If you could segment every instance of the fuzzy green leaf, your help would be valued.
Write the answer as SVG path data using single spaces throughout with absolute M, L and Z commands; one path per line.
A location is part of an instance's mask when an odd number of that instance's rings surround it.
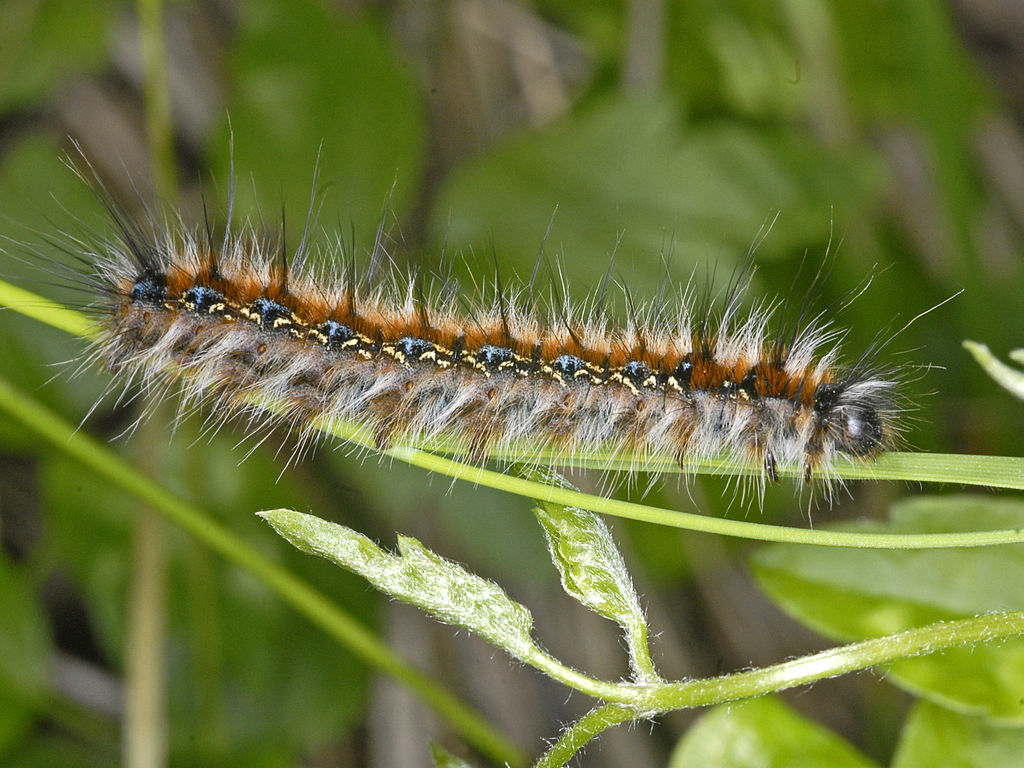
M 657 677 L 650 663 L 646 642 L 647 631 L 645 618 L 627 568 L 606 523 L 596 514 L 579 508 L 540 502 L 533 510 L 545 533 L 552 559 L 559 571 L 563 587 L 568 594 L 593 611 L 620 624 L 626 632 L 634 674 L 637 679 L 653 679 Z
M 361 575 L 382 592 L 418 607 L 444 622 L 467 628 L 520 659 L 532 657 L 539 651 L 531 636 L 533 621 L 528 609 L 509 598 L 497 584 L 469 573 L 462 567 L 431 552 L 414 538 L 399 537 L 399 555 L 388 553 L 364 536 L 346 527 L 291 510 L 280 509 L 259 513 L 281 535 L 300 550 L 323 557 L 346 569 Z

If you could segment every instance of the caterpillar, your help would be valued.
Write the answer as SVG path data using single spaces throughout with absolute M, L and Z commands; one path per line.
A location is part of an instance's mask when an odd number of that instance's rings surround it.
M 295 437 L 297 453 L 320 438 L 318 427 L 326 421 L 349 422 L 369 431 L 377 448 L 450 437 L 459 455 L 478 462 L 497 452 L 547 458 L 556 464 L 592 455 L 630 456 L 635 467 L 654 457 L 671 456 L 684 470 L 718 456 L 737 456 L 760 487 L 779 481 L 783 470 L 830 485 L 837 456 L 867 461 L 899 444 L 903 406 L 897 367 L 879 362 L 882 339 L 848 365 L 840 360 L 842 334 L 825 312 L 811 313 L 802 299 L 797 317 L 771 331 L 788 302 L 762 300 L 744 309 L 753 268 L 750 257 L 721 302 L 699 293 L 692 279 L 673 298 L 638 307 L 626 291 L 628 318 L 619 326 L 605 305 L 607 273 L 597 299 L 576 303 L 553 289 L 545 302 L 535 299 L 537 269 L 528 283 L 496 277 L 472 298 L 463 298 L 452 278 L 399 269 L 389 258 L 381 232 L 363 268 L 344 246 L 314 246 L 309 217 L 300 243 L 293 253 L 248 223 L 232 228 L 230 201 L 224 237 L 214 238 L 211 227 L 189 228 L 180 219 L 132 218 L 113 199 L 95 174 L 90 181 L 114 224 L 112 237 L 74 238 L 67 244 L 81 263 L 74 280 L 90 292 L 100 334 L 89 358 L 112 372 L 111 388 L 154 393 L 157 401 L 179 385 L 182 412 L 203 406 L 215 427 L 234 415 L 247 422 L 252 433 L 281 424 Z M 328 266 L 311 263 L 318 248 Z

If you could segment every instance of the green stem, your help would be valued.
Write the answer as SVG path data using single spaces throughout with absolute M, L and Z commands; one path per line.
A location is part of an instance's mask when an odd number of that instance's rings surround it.
M 286 603 L 366 662 L 408 687 L 444 718 L 475 748 L 497 762 L 516 766 L 526 764 L 523 754 L 466 704 L 449 692 L 439 683 L 410 665 L 392 652 L 380 638 L 305 582 L 247 545 L 199 509 L 146 478 L 106 448 L 9 384 L 0 376 L 0 410 L 104 478 L 160 511 L 165 517 L 222 556 L 256 576 Z
M 556 487 L 461 462 L 413 447 L 399 446 L 383 452 L 387 456 L 450 477 L 534 499 L 576 507 L 608 515 L 711 534 L 776 542 L 869 549 L 938 549 L 1024 543 L 1024 529 L 922 534 L 890 534 L 804 529 L 709 517 L 596 496 Z M 1012 457 L 903 453 L 883 454 L 873 465 L 839 461 L 835 475 L 842 480 L 864 478 L 956 483 L 997 488 L 1024 490 L 1024 458 Z M 57 305 L 0 281 L 0 304 L 74 333 L 91 327 L 88 320 L 65 308 L 60 308 L 51 320 L 49 310 Z M 377 451 L 367 430 L 356 425 L 333 422 L 318 425 L 324 432 L 372 451 Z M 694 473 L 721 474 L 750 472 L 724 459 L 720 462 L 686 468 Z M 603 457 L 593 457 L 593 465 L 605 468 L 628 465 L 629 457 L 621 457 L 606 464 Z M 642 467 L 668 469 L 669 465 L 647 460 Z M 531 453 L 516 458 L 538 458 Z
M 89 341 L 96 341 L 99 337 L 99 330 L 96 323 L 84 314 L 32 292 L 23 289 L 0 279 L 0 306 L 5 306 L 25 316 Z
M 559 768 L 564 765 L 588 742 L 606 730 L 622 723 L 634 720 L 637 716 L 636 710 L 617 704 L 611 704 L 594 709 L 574 723 L 562 733 L 558 740 L 535 764 L 535 768 Z
M 133 543 L 132 574 L 128 605 L 125 676 L 125 713 L 123 733 L 124 764 L 130 768 L 161 768 L 167 764 L 166 676 L 165 672 L 166 580 L 165 522 L 151 505 L 143 504 L 136 517 Z M 139 19 L 139 43 L 144 66 L 144 103 L 151 168 L 158 195 L 171 204 L 176 199 L 175 170 L 163 22 L 162 0 L 136 0 Z M 138 447 L 142 456 L 139 466 L 147 476 L 160 477 L 163 453 L 159 421 L 147 424 Z
M 160 199 L 170 202 L 177 198 L 177 189 L 170 100 L 167 84 L 167 69 L 163 19 L 163 0 L 137 0 L 136 6 L 140 25 L 140 47 L 142 54 L 144 73 L 144 106 L 147 134 L 154 184 Z
M 633 684 L 603 681 L 581 673 L 565 665 L 538 649 L 533 653 L 520 656 L 521 660 L 567 686 L 595 698 L 606 701 L 632 703 L 636 701 L 636 691 L 641 688 Z
M 543 484 L 473 465 L 464 464 L 449 458 L 403 446 L 384 451 L 385 455 L 440 474 L 542 501 L 583 508 L 594 512 L 700 532 L 765 541 L 856 548 L 887 549 L 928 549 L 984 546 L 1024 542 L 1024 530 L 1020 529 L 926 534 L 903 534 L 869 533 L 795 528 L 719 518 L 664 509 L 611 498 L 594 496 L 577 491 Z M 1016 480 L 1024 485 L 1024 459 L 969 456 L 956 458 L 1002 461 L 1019 465 L 1020 478 Z M 368 448 L 372 446 L 364 442 L 355 429 L 344 433 L 334 433 Z M 927 457 L 927 454 L 902 454 L 913 457 Z
M 933 653 L 950 648 L 1024 636 L 1024 610 L 935 623 L 888 636 L 854 643 L 765 668 L 712 678 L 639 686 L 617 684 L 623 695 L 614 697 L 615 703 L 595 709 L 565 730 L 554 746 L 536 763 L 537 768 L 550 768 L 563 765 L 589 740 L 617 724 L 676 710 L 709 706 L 774 693 L 801 685 L 915 656 Z
M 851 644 L 765 668 L 719 677 L 678 682 L 626 683 L 601 681 L 573 670 L 541 652 L 522 660 L 566 685 L 603 701 L 627 705 L 641 713 L 652 713 L 698 707 L 767 694 L 810 682 L 881 664 L 896 659 L 929 653 L 945 648 L 1005 638 L 1024 634 L 1024 611 L 983 615 L 968 619 L 934 623 L 892 635 Z
M 853 643 L 768 667 L 716 678 L 671 683 L 653 687 L 638 697 L 637 706 L 641 711 L 662 712 L 683 708 L 694 708 L 773 693 L 797 686 L 902 659 L 927 654 L 954 647 L 1008 639 L 1024 635 L 1024 611 L 1013 611 L 934 623 L 887 636 Z
M 626 629 L 626 639 L 629 655 L 635 676 L 637 682 L 647 683 L 659 680 L 660 676 L 653 662 L 648 641 L 648 629 L 644 621 L 634 621 Z

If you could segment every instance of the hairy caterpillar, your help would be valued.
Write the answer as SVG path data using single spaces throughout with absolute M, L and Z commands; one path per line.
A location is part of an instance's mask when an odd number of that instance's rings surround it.
M 698 302 L 691 282 L 672 302 L 637 309 L 630 300 L 627 322 L 618 328 L 603 305 L 607 276 L 598 299 L 579 305 L 557 297 L 538 308 L 531 284 L 502 285 L 500 278 L 463 306 L 452 280 L 402 272 L 385 253 L 380 233 L 367 265 L 361 271 L 340 245 L 326 255 L 341 264 L 331 272 L 310 266 L 309 218 L 300 244 L 292 256 L 248 225 L 232 231 L 229 218 L 223 240 L 180 223 L 128 217 L 96 179 L 95 186 L 117 229 L 114 238 L 76 239 L 71 245 L 84 266 L 76 279 L 94 293 L 100 335 L 92 356 L 115 375 L 111 385 L 163 394 L 180 381 L 184 410 L 206 403 L 212 422 L 242 415 L 254 432 L 279 423 L 297 435 L 297 453 L 318 437 L 317 425 L 334 419 L 368 428 L 378 448 L 448 436 L 460 454 L 480 462 L 493 452 L 547 457 L 557 463 L 591 455 L 630 455 L 638 469 L 650 457 L 671 456 L 684 468 L 723 454 L 741 458 L 759 485 L 780 480 L 780 468 L 798 471 L 804 481 L 831 480 L 836 456 L 867 460 L 898 444 L 902 408 L 895 368 L 878 362 L 879 341 L 849 365 L 841 364 L 838 344 L 842 334 L 823 313 L 810 314 L 803 305 L 784 333 L 768 329 L 782 302 L 764 302 L 742 309 L 752 267 L 736 276 L 718 312 L 709 298 Z

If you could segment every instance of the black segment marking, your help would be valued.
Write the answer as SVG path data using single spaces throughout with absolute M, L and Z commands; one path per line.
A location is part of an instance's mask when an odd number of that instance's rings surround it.
M 836 384 L 826 382 L 818 385 L 815 390 L 813 397 L 815 411 L 822 413 L 834 407 L 838 399 L 840 393 L 840 389 Z
M 646 363 L 642 361 L 630 361 L 621 368 L 622 376 L 638 386 L 643 386 L 645 381 L 650 378 L 652 371 L 651 367 Z
M 580 358 L 573 355 L 563 354 L 554 359 L 551 365 L 552 369 L 558 374 L 572 380 L 577 372 L 585 368 L 585 362 Z
M 465 336 L 463 335 L 456 338 L 452 344 L 450 352 L 452 360 L 459 358 L 465 346 Z
M 483 345 L 477 352 L 474 359 L 488 370 L 493 371 L 498 371 L 502 364 L 510 362 L 514 360 L 514 354 L 512 350 L 506 347 L 502 347 L 493 345 Z
M 425 355 L 435 350 L 434 344 L 429 341 L 415 337 L 408 336 L 399 339 L 395 346 L 396 350 L 405 356 L 406 360 L 411 360 L 418 361 Z
M 186 306 L 190 306 L 195 313 L 200 314 L 209 314 L 213 311 L 215 307 L 224 303 L 224 295 L 214 289 L 204 286 L 194 286 L 186 291 L 182 297 L 182 301 Z
M 345 325 L 336 321 L 326 321 L 321 325 L 319 330 L 327 340 L 327 345 L 333 349 L 341 349 L 345 343 L 357 338 L 356 334 L 352 329 Z
M 739 390 L 752 400 L 758 398 L 757 387 L 757 383 L 758 377 L 753 367 L 743 378 L 739 385 Z
M 672 375 L 676 382 L 680 387 L 689 386 L 693 371 L 692 356 L 688 354 L 676 367 Z
M 143 274 L 134 283 L 129 293 L 129 297 L 132 302 L 156 305 L 160 305 L 164 303 L 167 297 L 166 282 L 162 275 Z
M 292 322 L 292 312 L 285 306 L 267 298 L 259 298 L 254 301 L 251 306 L 251 315 L 259 318 L 258 322 L 264 329 L 274 329 L 276 321 L 280 319 L 285 319 Z

